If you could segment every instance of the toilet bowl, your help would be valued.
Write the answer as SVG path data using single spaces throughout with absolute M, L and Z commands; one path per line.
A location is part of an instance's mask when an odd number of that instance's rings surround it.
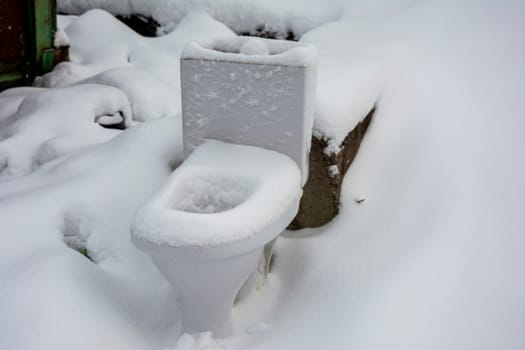
M 227 336 L 232 332 L 231 311 L 235 297 L 245 280 L 255 271 L 265 246 L 283 232 L 296 215 L 302 190 L 308 176 L 308 157 L 311 144 L 316 73 L 316 51 L 311 45 L 294 42 L 243 37 L 236 37 L 205 44 L 189 43 L 181 55 L 181 85 L 184 152 L 187 159 L 169 177 L 165 184 L 140 208 L 132 222 L 132 241 L 137 248 L 147 253 L 175 289 L 182 312 L 182 332 L 213 331 L 215 336 Z
M 291 158 L 277 152 L 256 147 L 207 140 L 195 149 L 186 161 L 172 173 L 164 185 L 137 212 L 131 226 L 132 242 L 141 250 L 149 254 L 156 265 L 175 289 L 182 312 L 182 331 L 190 333 L 212 330 L 217 337 L 231 334 L 231 311 L 235 297 L 243 283 L 256 268 L 264 246 L 282 232 L 297 213 L 302 190 L 300 169 Z

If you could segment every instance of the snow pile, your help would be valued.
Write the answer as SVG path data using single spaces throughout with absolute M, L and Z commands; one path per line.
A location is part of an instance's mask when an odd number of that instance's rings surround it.
M 303 40 L 314 42 L 320 52 L 318 122 L 334 111 L 345 124 L 343 108 L 354 108 L 350 102 L 357 96 L 356 117 L 380 96 L 376 114 L 359 153 L 345 181 L 340 216 L 324 227 L 292 233 L 278 241 L 269 282 L 234 307 L 235 336 L 218 341 L 209 334 L 179 336 L 176 296 L 150 260 L 129 244 L 129 225 L 135 212 L 166 180 L 176 159 L 178 124 L 175 118 L 152 120 L 125 130 L 106 143 L 86 146 L 77 152 L 66 145 L 62 156 L 48 162 L 29 175 L 0 182 L 0 349 L 9 349 L 243 349 L 511 349 L 525 349 L 524 322 L 525 288 L 522 267 L 525 263 L 523 251 L 525 180 L 522 100 L 525 89 L 523 34 L 525 5 L 518 1 L 401 1 L 385 4 L 354 0 L 344 17 L 350 21 L 329 24 L 306 35 Z M 37 121 L 16 123 L 11 117 L 26 118 L 18 109 L 25 99 L 47 90 L 24 89 L 0 96 L 0 120 L 10 125 L 19 145 L 30 143 L 36 130 L 25 132 Z M 79 63 L 69 66 L 75 83 L 112 68 L 122 68 L 129 47 L 113 40 L 107 50 L 124 51 L 118 65 L 108 56 L 106 70 L 99 61 Z M 87 45 L 115 34 L 113 30 L 99 34 L 96 20 L 74 39 L 70 31 L 71 45 L 82 39 Z M 81 104 L 83 129 L 101 130 Z M 53 102 L 59 116 L 71 109 L 65 96 Z M 336 139 L 338 130 L 326 120 L 317 125 Z M 57 121 L 49 116 L 50 107 L 42 103 L 42 108 L 55 136 Z M 334 67 L 322 63 L 327 60 L 342 71 L 340 80 Z M 85 15 L 101 18 L 96 12 Z M 80 137 L 72 127 L 75 140 Z
M 194 40 L 205 41 L 217 37 L 234 36 L 233 32 L 203 12 L 192 12 L 182 19 L 177 28 L 168 35 L 158 38 L 146 38 L 137 34 L 105 11 L 92 10 L 77 18 L 69 18 L 61 25 L 67 25 L 63 29 L 71 41 L 70 53 L 71 62 L 62 62 L 51 72 L 37 80 L 37 85 L 47 87 L 60 87 L 74 84 L 93 83 L 116 87 L 126 94 L 131 104 L 133 120 L 140 121 L 177 116 L 180 111 L 180 83 L 179 60 L 180 54 L 186 42 Z
M 357 157 L 345 180 L 341 212 L 333 222 L 323 228 L 303 231 L 300 238 L 279 240 L 276 248 L 275 273 L 268 282 L 277 288 L 265 296 L 267 303 L 254 309 L 257 301 L 238 306 L 238 315 L 257 315 L 273 327 L 236 348 L 246 349 L 524 349 L 525 282 L 523 271 L 525 174 L 522 102 L 525 98 L 525 52 L 523 44 L 525 4 L 517 1 L 491 2 L 417 2 L 408 7 L 405 1 L 397 10 L 381 15 L 373 15 L 334 25 L 347 28 L 348 38 L 366 37 L 368 43 L 348 39 L 338 45 L 342 56 L 352 58 L 357 51 L 363 53 L 362 60 L 349 60 L 346 64 L 369 71 L 370 61 L 383 57 L 383 86 L 376 114 Z M 367 199 L 359 205 L 353 200 L 359 198 Z M 350 85 L 345 88 L 350 91 L 361 87 Z
M 180 112 L 180 107 L 176 100 L 180 100 L 177 89 L 172 85 L 159 79 L 146 70 L 139 68 L 127 67 L 110 69 L 82 81 L 78 84 L 97 84 L 111 86 L 117 88 L 125 94 L 129 100 L 134 120 L 141 122 L 152 119 L 158 119 L 168 117 L 177 117 Z
M 129 103 L 125 95 L 115 88 L 97 85 L 82 85 L 61 89 L 44 89 L 28 88 L 12 89 L 0 94 L 0 104 L 7 103 L 7 111 L 0 121 L 0 176 L 4 177 L 19 176 L 27 174 L 44 163 L 57 157 L 86 146 L 107 141 L 117 135 L 120 131 L 102 127 L 117 126 L 124 128 L 130 126 L 131 114 Z
M 187 334 L 183 334 L 179 339 L 176 345 L 172 350 L 198 350 L 202 349 L 211 350 L 224 350 L 225 348 L 220 345 L 220 340 L 214 339 L 212 333 L 208 332 L 193 335 Z M 169 350 L 168 348 L 163 350 Z
M 317 48 L 319 59 L 316 102 L 314 124 L 314 134 L 317 138 L 328 140 L 328 146 L 324 153 L 330 154 L 339 152 L 339 147 L 345 138 L 354 128 L 373 108 L 381 96 L 385 82 L 387 67 L 390 63 L 391 55 L 388 45 L 390 38 L 374 37 L 374 32 L 361 31 L 357 32 L 353 29 L 356 25 L 352 22 L 336 22 L 326 24 L 307 33 L 301 38 L 301 42 L 313 44 Z
M 132 225 L 132 231 L 135 240 L 151 242 L 161 245 L 180 246 L 217 246 L 239 242 L 258 234 L 280 218 L 301 197 L 301 175 L 297 165 L 291 158 L 276 152 L 256 147 L 231 144 L 210 140 L 197 147 L 179 168 L 174 171 L 167 181 L 138 212 Z M 198 213 L 206 215 L 194 215 Z
M 55 32 L 54 38 L 53 45 L 55 48 L 66 47 L 70 45 L 69 39 L 67 35 L 63 30 L 59 29 Z
M 80 14 L 91 9 L 98 8 L 106 10 L 113 14 L 124 15 L 136 14 L 151 17 L 164 27 L 164 31 L 168 31 L 181 21 L 184 16 L 193 11 L 205 11 L 217 20 L 225 24 L 237 33 L 268 33 L 284 39 L 292 32 L 297 38 L 307 31 L 322 24 L 339 18 L 341 14 L 341 6 L 337 0 L 320 1 L 314 0 L 289 0 L 285 1 L 273 0 L 260 1 L 250 0 L 156 0 L 154 5 L 149 0 L 121 0 L 117 1 L 103 0 L 58 0 L 58 7 L 60 12 L 71 14 Z
M 137 251 L 129 241 L 129 223 L 138 206 L 171 173 L 171 166 L 180 161 L 173 152 L 177 146 L 172 133 L 179 127 L 172 117 L 128 129 L 108 142 L 84 148 L 82 152 L 74 153 L 47 163 L 31 174 L 0 183 L 0 219 L 2 223 L 0 251 L 0 349 L 64 349 L 68 348 L 91 349 L 117 348 L 131 349 L 161 348 L 175 343 L 178 336 L 177 327 L 179 315 L 173 293 L 166 282 L 147 257 Z M 62 113 L 65 104 L 76 102 L 60 99 L 54 102 L 56 113 Z M 25 138 L 32 138 L 30 134 L 24 133 Z M 76 94 L 82 98 L 90 95 Z

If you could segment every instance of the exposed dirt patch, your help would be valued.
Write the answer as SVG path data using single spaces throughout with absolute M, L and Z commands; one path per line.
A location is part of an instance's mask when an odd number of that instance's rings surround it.
M 327 140 L 314 137 L 312 139 L 312 145 L 310 154 L 309 177 L 304 189 L 303 195 L 300 204 L 299 212 L 294 220 L 287 229 L 294 230 L 309 227 L 317 227 L 327 223 L 338 214 L 339 208 L 341 188 L 344 177 L 349 167 L 357 154 L 360 145 L 375 112 L 375 107 L 368 114 L 346 137 L 340 146 L 341 151 L 338 154 L 326 155 L 324 151 L 328 144 Z

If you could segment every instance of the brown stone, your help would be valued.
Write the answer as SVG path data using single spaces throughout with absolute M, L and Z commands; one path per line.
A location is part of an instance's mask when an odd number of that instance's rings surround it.
M 310 153 L 309 176 L 308 180 L 304 188 L 303 195 L 300 204 L 299 212 L 292 223 L 289 225 L 288 229 L 293 230 L 310 227 L 317 227 L 327 223 L 338 214 L 342 182 L 347 171 L 358 151 L 359 147 L 374 114 L 376 108 L 373 108 L 367 115 L 346 137 L 340 146 L 340 152 L 336 154 L 326 155 L 323 150 L 328 146 L 328 140 L 324 139 L 312 138 L 312 145 Z M 337 174 L 331 174 L 330 167 L 334 165 L 337 167 Z

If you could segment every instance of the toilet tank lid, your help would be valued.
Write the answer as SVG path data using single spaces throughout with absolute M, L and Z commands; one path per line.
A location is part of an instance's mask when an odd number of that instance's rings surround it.
M 231 38 L 222 38 L 206 43 L 191 42 L 186 45 L 181 55 L 181 59 L 189 59 L 228 62 L 271 65 L 301 67 L 308 67 L 317 63 L 317 50 L 313 45 L 306 43 L 281 40 L 257 38 L 242 36 Z M 244 54 L 242 48 L 246 43 L 255 41 L 261 45 L 265 45 L 267 49 L 267 54 Z

